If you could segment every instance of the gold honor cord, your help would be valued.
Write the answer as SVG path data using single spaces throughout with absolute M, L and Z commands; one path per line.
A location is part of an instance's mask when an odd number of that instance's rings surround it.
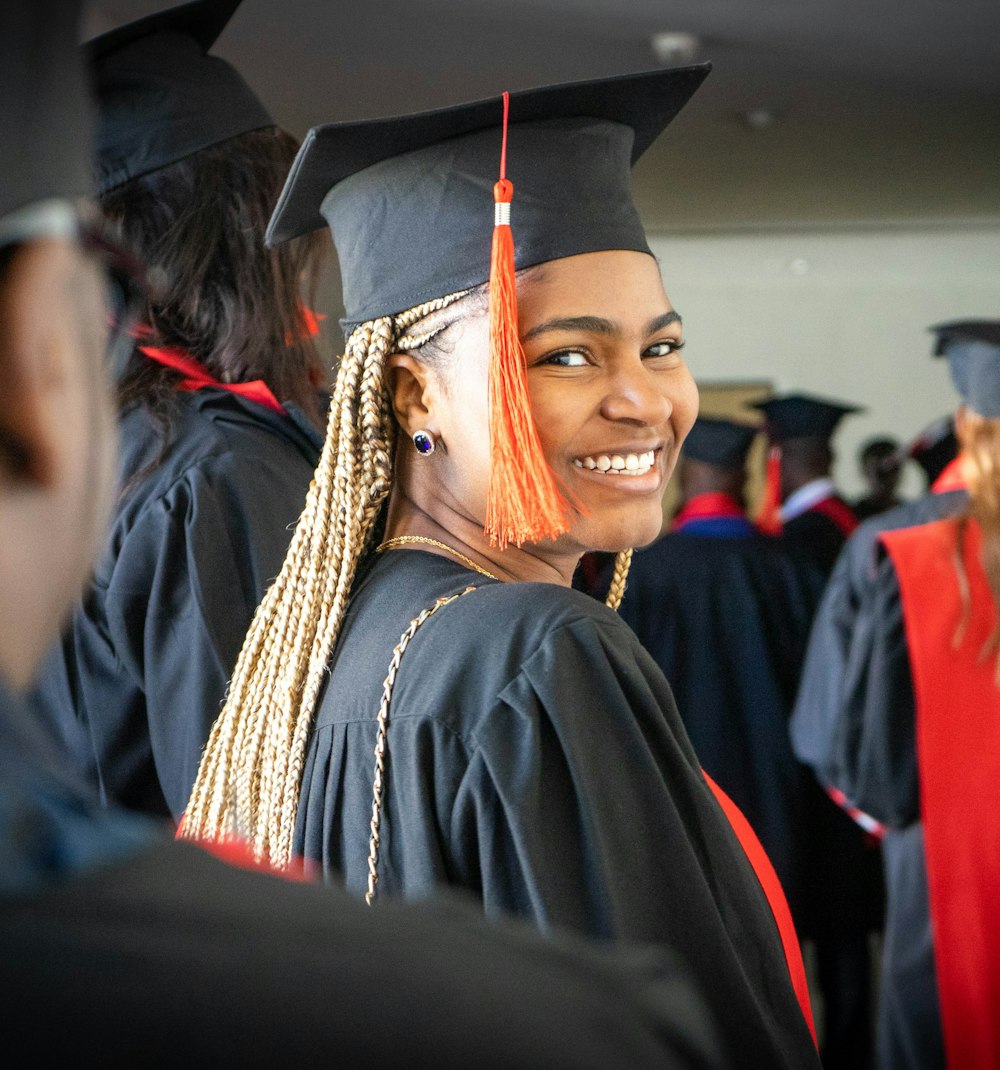
M 471 585 L 460 593 L 439 598 L 432 607 L 424 610 L 410 624 L 393 651 L 387 675 L 383 684 L 383 694 L 377 720 L 378 730 L 374 752 L 375 762 L 373 785 L 373 797 L 368 864 L 369 875 L 365 903 L 370 906 L 374 900 L 378 878 L 378 858 L 380 843 L 380 830 L 385 780 L 385 763 L 387 751 L 387 733 L 389 718 L 389 710 L 394 684 L 402 657 L 411 639 L 422 624 L 442 608 L 477 589 Z

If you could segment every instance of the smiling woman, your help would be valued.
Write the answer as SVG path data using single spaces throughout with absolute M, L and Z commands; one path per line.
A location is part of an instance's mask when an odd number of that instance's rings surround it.
M 332 402 L 325 450 L 285 564 L 255 619 L 203 759 L 183 827 L 188 837 L 247 837 L 260 855 L 284 866 L 298 853 L 351 891 L 421 897 L 446 884 L 467 888 L 491 916 L 519 913 L 545 929 L 567 926 L 604 939 L 639 939 L 670 945 L 686 959 L 715 1008 L 732 1063 L 784 1067 L 816 1067 L 801 960 L 780 887 L 746 822 L 702 775 L 665 680 L 617 615 L 569 586 L 581 553 L 595 548 L 619 553 L 618 597 L 631 547 L 653 540 L 661 524 L 660 497 L 697 410 L 696 387 L 680 355 L 681 321 L 668 299 L 630 196 L 630 167 L 706 75 L 702 67 L 513 94 L 510 133 L 517 309 L 514 352 L 499 343 L 505 323 L 488 296 L 490 196 L 501 144 L 499 100 L 398 119 L 318 128 L 308 135 L 268 231 L 279 242 L 329 222 L 342 264 L 348 340 Z M 543 536 L 530 527 L 548 495 L 557 523 Z M 529 421 L 516 436 L 508 433 L 523 402 Z M 517 487 L 497 477 L 521 472 Z

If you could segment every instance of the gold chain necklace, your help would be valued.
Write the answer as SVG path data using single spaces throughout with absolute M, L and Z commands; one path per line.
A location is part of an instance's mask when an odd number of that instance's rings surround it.
M 403 535 L 386 540 L 376 548 L 376 552 L 380 553 L 386 550 L 412 544 L 426 544 L 434 546 L 452 555 L 461 561 L 468 567 L 478 573 L 499 582 L 504 582 L 497 576 L 481 567 L 465 555 L 444 543 L 432 538 L 412 535 Z

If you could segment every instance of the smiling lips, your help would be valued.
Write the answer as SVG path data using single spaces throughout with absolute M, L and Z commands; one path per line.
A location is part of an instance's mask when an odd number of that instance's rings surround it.
M 603 454 L 575 459 L 573 463 L 576 467 L 586 469 L 601 474 L 613 476 L 640 476 L 646 474 L 654 467 L 656 450 L 650 450 L 642 453 Z

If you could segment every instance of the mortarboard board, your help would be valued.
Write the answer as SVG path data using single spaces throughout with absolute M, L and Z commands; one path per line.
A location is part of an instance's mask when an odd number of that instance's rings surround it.
M 490 272 L 489 245 L 501 141 L 500 97 L 413 115 L 319 126 L 309 132 L 294 163 L 266 234 L 272 245 L 329 224 L 336 246 L 344 282 L 345 328 L 348 334 L 356 324 L 486 282 Z M 507 171 L 515 189 L 512 217 L 516 269 L 586 252 L 615 249 L 650 251 L 631 196 L 630 168 L 685 104 L 710 71 L 708 64 L 511 93 Z
M 1000 320 L 967 320 L 940 324 L 929 328 L 937 337 L 934 352 L 934 356 L 944 356 L 948 361 L 953 382 L 965 405 L 980 415 L 989 418 L 1000 418 Z
M 93 73 L 99 109 L 96 144 L 99 193 L 104 193 L 129 180 L 165 167 L 201 150 L 247 132 L 274 125 L 269 113 L 230 63 L 207 54 L 242 0 L 196 0 L 129 24 L 91 40 L 84 48 Z
M 0 183 L 0 218 L 45 199 L 71 199 L 92 194 L 92 113 L 77 43 L 80 4 L 75 0 L 34 0 L 30 3 L 14 2 L 0 3 L 0 142 L 3 146 L 2 179 Z
M 699 417 L 696 421 L 684 442 L 682 453 L 689 458 L 722 468 L 741 469 L 745 465 L 748 452 L 753 441 L 760 429 L 754 426 L 718 418 Z
M 842 417 L 864 410 L 857 406 L 806 394 L 791 394 L 752 403 L 750 407 L 760 410 L 765 416 L 767 434 L 772 441 L 779 443 L 798 438 L 815 438 L 829 441 Z

